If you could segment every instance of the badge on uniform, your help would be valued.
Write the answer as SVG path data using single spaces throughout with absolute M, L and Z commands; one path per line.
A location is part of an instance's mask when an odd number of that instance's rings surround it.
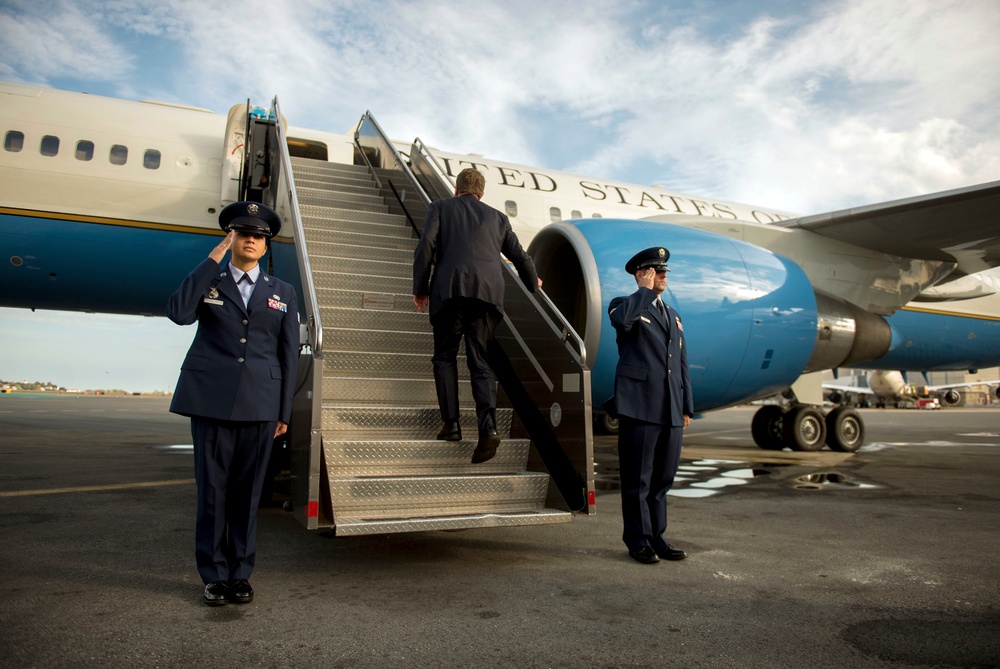
M 269 308 L 278 310 L 282 312 L 287 312 L 287 303 L 281 302 L 276 299 L 268 298 L 268 306 Z
M 651 320 L 647 318 L 644 316 L 640 316 L 640 318 L 643 322 L 647 323 L 651 323 Z
M 675 317 L 675 321 L 678 328 L 680 332 L 683 332 L 683 327 L 679 317 Z
M 218 287 L 212 286 L 209 290 L 208 294 L 209 298 L 216 299 L 219 297 L 219 292 L 217 288 Z

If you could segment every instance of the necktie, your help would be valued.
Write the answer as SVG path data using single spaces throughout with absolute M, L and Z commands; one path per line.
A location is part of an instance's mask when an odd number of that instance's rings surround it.
M 248 306 L 248 303 L 253 290 L 253 281 L 248 273 L 245 272 L 238 283 L 238 288 L 241 294 L 245 307 Z
M 666 313 L 664 305 L 658 297 L 655 302 L 662 318 L 666 321 Z

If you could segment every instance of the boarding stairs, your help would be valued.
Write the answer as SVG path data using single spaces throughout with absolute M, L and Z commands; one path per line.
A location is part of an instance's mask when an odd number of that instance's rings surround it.
M 582 361 L 583 353 L 553 354 L 551 336 L 531 351 L 535 328 L 523 323 L 515 334 L 526 354 L 514 351 L 509 330 L 498 331 L 497 367 L 501 385 L 496 427 L 503 440 L 496 456 L 486 463 L 470 464 L 478 436 L 475 406 L 464 358 L 459 359 L 462 442 L 436 440 L 441 425 L 432 370 L 432 333 L 427 314 L 417 312 L 412 301 L 412 258 L 429 197 L 413 175 L 400 179 L 401 159 L 385 138 L 357 143 L 355 166 L 289 156 L 283 123 L 272 123 L 270 191 L 264 197 L 294 229 L 309 335 L 302 354 L 290 439 L 293 511 L 309 529 L 332 529 L 337 536 L 569 522 L 575 511 L 594 512 L 588 369 Z M 510 329 L 527 309 L 523 294 L 508 284 Z M 564 413 L 585 430 L 551 426 Z M 568 456 L 559 449 L 559 443 L 574 443 Z M 556 332 L 557 348 L 571 335 Z M 271 119 L 283 119 L 276 104 Z M 533 449 L 529 433 L 541 438 Z

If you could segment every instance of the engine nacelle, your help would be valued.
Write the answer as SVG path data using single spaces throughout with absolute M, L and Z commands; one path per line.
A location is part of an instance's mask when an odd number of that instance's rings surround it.
M 957 406 L 962 402 L 962 396 L 960 392 L 954 389 L 949 389 L 940 395 L 940 400 L 943 405 L 952 407 Z
M 829 295 L 817 289 L 816 296 L 818 314 L 816 346 L 805 371 L 811 372 L 848 366 L 853 363 L 878 359 L 893 346 L 893 332 L 888 323 L 880 316 L 871 313 L 843 300 Z
M 793 261 L 748 243 L 695 229 L 665 223 L 630 220 L 592 219 L 561 222 L 544 227 L 528 247 L 543 280 L 545 291 L 585 341 L 592 381 L 594 405 L 598 406 L 613 393 L 614 373 L 618 358 L 614 331 L 606 312 L 611 298 L 636 291 L 635 279 L 624 271 L 625 262 L 640 249 L 662 245 L 670 251 L 667 291 L 664 298 L 678 310 L 683 321 L 696 410 L 701 411 L 736 404 L 781 392 L 805 370 L 817 345 L 817 298 L 806 275 Z

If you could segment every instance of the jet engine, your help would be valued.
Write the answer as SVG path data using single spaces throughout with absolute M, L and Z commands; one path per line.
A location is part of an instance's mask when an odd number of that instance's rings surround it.
M 815 290 L 797 263 L 756 245 L 697 229 L 654 221 L 590 219 L 561 222 L 544 227 L 528 246 L 547 294 L 584 340 L 591 373 L 595 408 L 612 394 L 618 356 L 614 331 L 606 312 L 611 298 L 636 291 L 635 279 L 624 271 L 625 262 L 639 250 L 660 245 L 670 251 L 668 281 L 664 298 L 679 311 L 686 338 L 696 412 L 716 409 L 774 395 L 788 388 L 805 370 L 830 368 L 864 356 L 877 357 L 890 346 L 890 330 L 884 320 Z M 821 431 L 817 448 L 822 446 L 825 430 Z

